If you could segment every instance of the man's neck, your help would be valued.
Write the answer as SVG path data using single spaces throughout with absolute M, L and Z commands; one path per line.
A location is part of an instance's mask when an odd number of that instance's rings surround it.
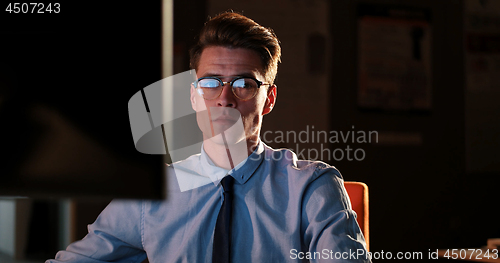
M 216 166 L 229 170 L 233 169 L 236 166 L 241 162 L 246 159 L 249 155 L 253 153 L 259 142 L 259 140 L 250 140 L 242 141 L 238 143 L 234 144 L 222 144 L 216 143 L 209 139 L 204 140 L 203 146 L 204 150 L 208 156 Z

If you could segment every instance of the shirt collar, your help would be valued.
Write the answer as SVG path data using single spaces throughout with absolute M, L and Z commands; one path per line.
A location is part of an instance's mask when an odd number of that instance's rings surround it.
M 264 151 L 264 147 L 263 142 L 259 141 L 258 145 L 251 155 L 237 165 L 234 169 L 229 170 L 216 166 L 209 157 L 204 150 L 202 144 L 201 151 L 200 163 L 201 167 L 200 168 L 204 175 L 208 176 L 215 185 L 218 185 L 221 179 L 228 175 L 233 176 L 236 181 L 240 184 L 246 183 L 249 179 L 255 172 L 263 160 Z

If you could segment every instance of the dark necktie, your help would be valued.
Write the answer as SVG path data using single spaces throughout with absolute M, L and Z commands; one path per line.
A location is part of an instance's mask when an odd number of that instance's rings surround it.
M 231 175 L 227 175 L 222 179 L 221 183 L 224 190 L 224 198 L 222 206 L 217 218 L 214 235 L 214 242 L 213 250 L 212 263 L 229 263 L 230 261 L 231 228 L 231 219 L 232 197 L 232 191 L 234 179 Z

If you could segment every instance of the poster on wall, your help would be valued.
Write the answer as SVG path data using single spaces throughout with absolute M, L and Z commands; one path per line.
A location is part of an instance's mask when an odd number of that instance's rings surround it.
M 466 86 L 467 91 L 474 92 L 491 92 L 496 90 L 500 91 L 500 1 L 476 0 L 465 0 L 464 25 L 464 35 Z
M 430 16 L 430 10 L 417 8 L 407 8 L 379 5 L 359 5 L 358 10 L 358 82 L 357 103 L 360 108 L 390 110 L 430 110 L 432 97 L 431 38 L 432 34 Z

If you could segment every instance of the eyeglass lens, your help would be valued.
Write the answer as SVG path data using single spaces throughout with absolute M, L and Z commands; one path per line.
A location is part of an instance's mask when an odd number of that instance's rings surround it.
M 250 78 L 240 78 L 232 81 L 232 90 L 235 96 L 243 100 L 251 99 L 256 94 L 258 87 L 258 83 L 254 80 Z M 198 88 L 201 88 L 203 92 L 202 93 L 204 98 L 208 100 L 214 99 L 218 97 L 222 92 L 222 83 L 217 79 L 207 78 L 199 81 L 198 84 Z

